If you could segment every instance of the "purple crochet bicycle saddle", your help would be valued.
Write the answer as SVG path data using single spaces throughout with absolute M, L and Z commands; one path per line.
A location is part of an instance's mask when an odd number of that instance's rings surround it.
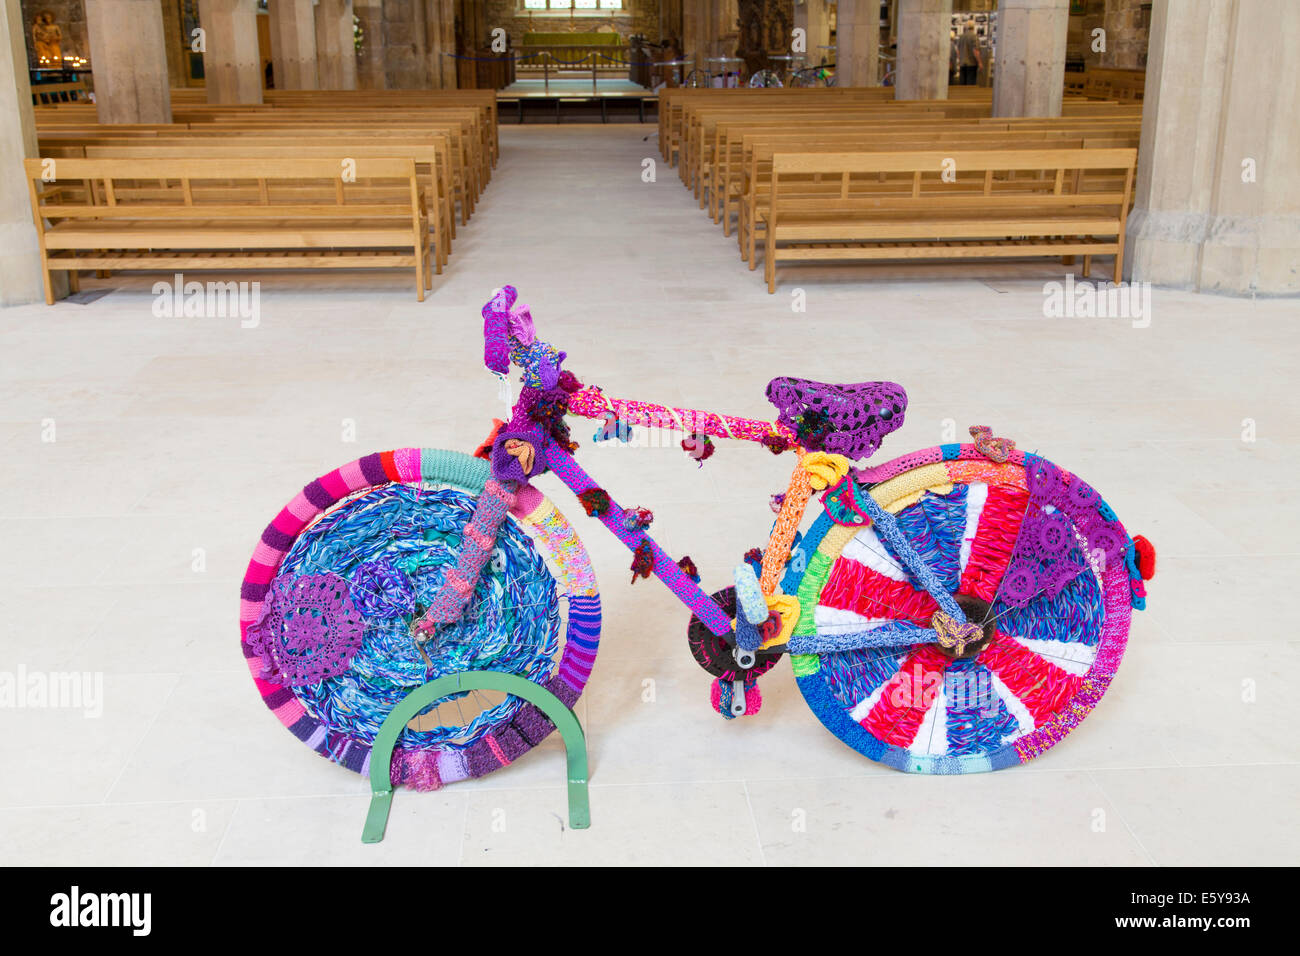
M 828 384 L 792 377 L 784 376 L 770 380 L 765 395 L 779 410 L 778 421 L 796 432 L 805 448 L 843 455 L 852 460 L 867 458 L 877 450 L 885 437 L 903 425 L 907 403 L 906 392 L 900 384 L 884 381 L 849 384 Z

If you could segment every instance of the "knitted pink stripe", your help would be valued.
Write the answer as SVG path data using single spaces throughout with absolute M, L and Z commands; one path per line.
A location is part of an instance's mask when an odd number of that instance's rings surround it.
M 245 658 L 249 671 L 254 678 L 259 678 L 265 665 L 264 661 L 258 656 Z
M 503 766 L 508 765 L 510 762 L 493 736 L 488 734 L 485 739 L 493 753 Z
M 348 486 L 349 491 L 355 491 L 369 485 L 369 481 L 365 478 L 358 459 L 339 468 L 338 472 Z
M 278 567 L 283 558 L 285 552 L 259 541 L 252 555 L 252 562 L 273 567 Z
M 1128 629 L 1132 613 L 1131 599 L 1127 569 L 1120 562 L 1111 562 L 1103 575 L 1105 590 L 1105 622 L 1102 639 L 1094 664 L 1094 670 L 1113 674 L 1117 669 L 1126 647 Z
M 335 502 L 345 496 L 350 490 L 346 482 L 343 478 L 340 470 L 336 470 L 323 476 L 319 480 L 322 486 Z
M 295 698 L 276 709 L 273 712 L 283 725 L 287 727 L 291 726 L 299 720 L 306 712 L 302 703 Z
M 293 514 L 287 506 L 273 520 L 272 525 L 278 531 L 290 537 L 296 537 L 307 521 Z
M 524 485 L 517 490 L 515 504 L 510 508 L 511 513 L 518 517 L 526 517 L 530 514 L 540 505 L 544 498 L 543 494 L 537 489 L 530 485 Z
M 240 606 L 240 613 L 239 618 L 241 625 L 246 625 L 255 621 L 260 615 L 264 601 L 253 601 L 245 599 L 241 599 Z
M 467 595 L 471 593 L 473 589 L 471 583 L 465 580 L 456 568 L 446 570 L 444 581 L 462 595 Z
M 419 481 L 421 477 L 421 459 L 420 448 L 404 448 L 393 451 L 394 463 L 400 478 L 404 481 Z
M 246 572 L 245 579 L 246 582 L 260 583 L 269 583 L 274 576 L 278 564 L 274 566 L 263 564 L 256 561 L 251 561 Z
M 569 412 L 575 415 L 602 420 L 612 410 L 619 420 L 632 424 L 689 432 L 702 432 L 712 436 L 760 442 L 769 435 L 778 434 L 797 447 L 796 434 L 780 423 L 748 419 L 693 409 L 677 408 L 625 399 L 610 399 L 596 386 L 589 386 L 570 396 Z
M 470 538 L 476 546 L 484 550 L 491 550 L 494 544 L 493 539 L 489 538 L 483 531 L 473 525 L 466 526 L 466 536 Z
M 321 509 L 310 502 L 303 493 L 299 492 L 286 507 L 286 510 L 298 518 L 305 524 L 321 512 Z

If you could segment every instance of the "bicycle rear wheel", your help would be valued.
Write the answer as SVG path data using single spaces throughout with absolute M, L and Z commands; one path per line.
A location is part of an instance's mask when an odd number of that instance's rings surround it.
M 1086 483 L 1035 456 L 1014 453 L 1005 465 L 992 463 L 973 446 L 953 444 L 913 453 L 875 469 L 870 494 L 895 517 L 912 545 L 959 600 L 990 607 L 985 616 L 997 630 L 991 642 L 971 658 L 953 660 L 934 645 L 863 648 L 790 655 L 797 682 L 809 706 L 831 732 L 864 755 L 906 772 L 949 774 L 993 770 L 1022 763 L 1050 748 L 1078 725 L 1106 692 L 1124 651 L 1133 607 L 1143 605 L 1132 543 L 1109 508 Z M 838 525 L 823 513 L 805 538 L 806 570 L 800 575 L 788 574 L 782 589 L 799 597 L 802 611 L 794 635 L 814 635 L 822 647 L 839 637 L 850 648 L 853 635 L 901 621 L 926 626 L 937 606 L 873 529 Z M 1056 503 L 1044 509 L 1045 493 Z
M 568 521 L 538 492 L 526 488 L 499 528 L 492 558 L 477 583 L 464 616 L 418 647 L 410 628 L 440 590 L 491 470 L 485 461 L 458 453 L 424 449 L 402 449 L 365 457 L 311 482 L 269 525 L 252 557 L 241 591 L 241 646 L 265 703 L 293 734 L 321 755 L 357 773 L 368 774 L 371 746 L 385 717 L 411 690 L 437 677 L 473 670 L 492 670 L 521 675 L 551 690 L 568 706 L 574 705 L 589 675 L 599 642 L 600 604 L 590 560 Z M 490 772 L 515 760 L 555 729 L 537 708 L 517 697 L 474 691 L 433 704 L 408 724 L 393 753 L 392 782 L 425 789 Z M 561 641 L 560 597 L 567 597 L 567 624 Z

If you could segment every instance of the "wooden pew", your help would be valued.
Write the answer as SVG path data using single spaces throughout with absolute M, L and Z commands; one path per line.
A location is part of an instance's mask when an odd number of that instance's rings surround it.
M 413 159 L 357 159 L 355 179 L 346 183 L 340 173 L 343 156 L 328 158 L 263 159 L 191 158 L 67 158 L 55 160 L 51 181 L 45 159 L 26 159 L 25 167 L 39 240 L 47 304 L 54 304 L 52 272 L 68 271 L 75 291 L 78 271 L 347 268 L 414 268 L 418 300 L 431 285 L 429 225 Z
M 479 113 L 471 109 L 440 110 L 426 109 L 398 110 L 333 110 L 254 107 L 196 107 L 190 110 L 178 109 L 173 111 L 174 125 L 211 135 L 228 137 L 259 130 L 299 130 L 308 136 L 316 129 L 331 128 L 367 139 L 393 131 L 443 133 L 451 138 L 453 151 L 453 178 L 463 222 L 468 220 L 490 173 L 491 164 L 484 150 L 483 131 L 478 128 Z M 95 111 L 76 105 L 37 110 L 37 127 L 42 133 L 62 128 L 96 125 Z
M 765 273 L 769 293 L 775 293 L 777 266 L 782 262 L 820 260 L 843 261 L 869 260 L 1083 255 L 1083 274 L 1087 276 L 1094 255 L 1114 255 L 1114 282 L 1121 281 L 1125 227 L 1136 162 L 1136 149 L 1027 149 L 1021 150 L 822 153 L 779 153 L 774 155 L 770 207 L 760 213 L 766 220 Z M 1123 185 L 1120 191 L 1072 188 L 1076 174 L 1113 170 L 1122 170 Z M 783 195 L 782 182 L 805 181 L 812 175 L 831 180 L 839 189 L 821 196 Z M 952 160 L 965 188 L 956 189 L 940 178 L 946 160 Z M 879 190 L 870 187 L 882 175 L 903 175 L 911 184 L 904 191 L 888 180 Z M 1015 172 L 1055 171 L 1049 181 L 1015 179 Z
M 238 143 L 203 144 L 202 157 L 293 159 L 297 157 L 334 158 L 344 155 L 350 160 L 380 158 L 409 158 L 415 161 L 420 185 L 430 209 L 429 221 L 435 273 L 440 275 L 451 251 L 451 238 L 454 221 L 450 216 L 442 167 L 446 158 L 440 160 L 435 144 L 403 141 L 381 144 L 332 143 L 318 139 L 298 141 L 241 139 Z M 88 145 L 82 148 L 84 156 L 91 158 L 143 157 L 148 158 L 182 158 L 195 156 L 195 144 L 164 139 L 141 144 Z
M 330 111 L 343 107 L 379 110 L 402 106 L 469 107 L 478 110 L 491 131 L 491 156 L 494 167 L 499 156 L 498 104 L 495 91 L 487 89 L 467 90 L 263 90 L 263 105 L 270 107 L 290 106 L 315 108 Z M 201 88 L 172 88 L 171 99 L 173 105 L 192 106 L 207 105 L 206 91 Z
M 858 136 L 846 134 L 818 137 L 816 149 L 795 140 L 746 135 L 743 140 L 745 156 L 744 168 L 734 193 L 737 210 L 737 239 L 743 259 L 754 269 L 757 237 L 762 231 L 764 218 L 761 214 L 769 205 L 773 156 L 779 152 L 855 152 L 949 150 L 1112 148 L 1136 148 L 1139 134 L 1137 130 L 1105 136 L 1084 135 L 1080 130 L 945 130 L 937 131 L 909 131 L 905 133 L 876 133 Z M 888 174 L 880 174 L 879 182 L 887 181 Z
M 280 143 L 290 146 L 299 143 L 337 145 L 344 152 L 355 143 L 435 144 L 440 160 L 446 159 L 446 172 L 438 192 L 430 195 L 430 202 L 446 206 L 441 218 L 448 222 L 448 238 L 455 238 L 455 209 L 459 199 L 460 222 L 467 222 L 474 204 L 473 189 L 478 181 L 466 171 L 462 151 L 458 151 L 456 136 L 426 127 L 378 127 L 360 124 L 344 127 L 306 123 L 252 124 L 235 129 L 223 124 L 177 124 L 152 126 L 52 124 L 38 122 L 38 137 L 43 155 L 52 155 L 62 149 L 84 145 L 122 145 L 134 142 L 164 143 L 193 143 L 200 156 L 209 146 L 229 142 L 246 142 L 261 145 Z
M 34 106 L 49 105 L 61 103 L 84 102 L 88 100 L 88 90 L 84 80 L 70 82 L 52 83 L 39 83 L 31 86 L 32 100 Z

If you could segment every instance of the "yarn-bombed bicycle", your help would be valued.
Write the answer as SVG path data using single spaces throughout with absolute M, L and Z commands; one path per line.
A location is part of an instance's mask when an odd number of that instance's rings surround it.
M 939 445 L 872 467 L 860 466 L 905 419 L 907 393 L 890 381 L 836 385 L 789 377 L 773 378 L 766 391 L 779 412 L 772 422 L 610 398 L 563 367 L 566 354 L 536 337 L 530 313 L 507 285 L 484 306 L 485 363 L 506 382 L 511 363 L 522 371 L 522 387 L 511 413 L 474 455 L 413 447 L 367 456 L 310 482 L 263 532 L 242 586 L 241 643 L 265 702 L 292 732 L 323 756 L 365 774 L 380 725 L 414 689 L 443 676 L 493 671 L 533 682 L 572 708 L 591 673 L 599 643 L 602 609 L 591 562 L 571 523 L 532 483 L 549 470 L 633 553 L 632 578 L 656 576 L 689 608 L 688 650 L 713 680 L 711 703 L 726 718 L 755 714 L 762 703 L 756 681 L 788 654 L 798 687 L 821 723 L 853 749 L 902 771 L 955 774 L 1004 768 L 1034 758 L 1068 734 L 1102 698 L 1122 658 L 1133 608 L 1141 608 L 1156 556 L 1145 538 L 1131 539 L 1111 508 L 1085 480 L 976 426 L 970 443 Z M 635 426 L 678 430 L 684 448 L 702 462 L 721 438 L 755 442 L 797 458 L 764 548 L 745 553 L 728 587 L 706 594 L 690 558 L 671 559 L 649 534 L 651 512 L 621 505 L 578 465 L 566 415 L 602 421 L 596 440 L 624 441 Z M 392 754 L 391 782 L 424 790 L 496 770 L 521 756 L 554 729 L 543 710 L 514 694 L 492 697 L 466 683 L 466 689 L 411 716 Z M 816 492 L 821 511 L 804 532 L 799 529 Z

